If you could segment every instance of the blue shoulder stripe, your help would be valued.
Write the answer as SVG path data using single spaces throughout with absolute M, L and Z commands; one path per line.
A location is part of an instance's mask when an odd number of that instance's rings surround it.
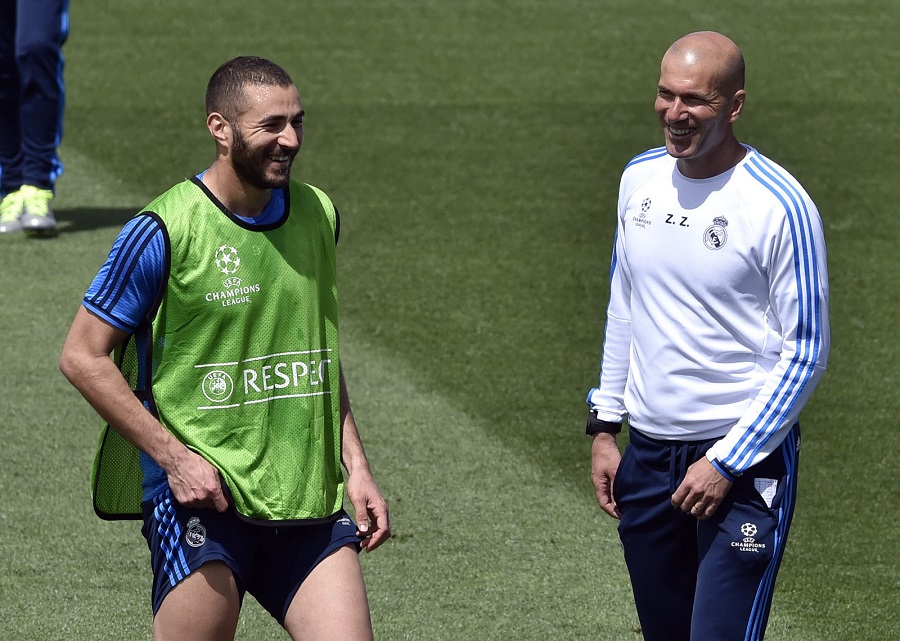
M 156 219 L 150 216 L 137 216 L 130 230 L 124 236 L 104 281 L 90 300 L 93 305 L 107 312 L 114 308 L 122 294 L 125 286 L 134 270 L 142 252 L 146 247 L 161 230 L 159 223 Z
M 625 169 L 633 165 L 650 160 L 652 160 L 664 156 L 668 153 L 665 147 L 658 147 L 644 152 L 636 156 L 629 161 L 626 166 Z
M 749 173 L 779 200 L 784 208 L 791 233 L 794 252 L 794 267 L 798 292 L 797 349 L 782 378 L 766 406 L 722 463 L 729 468 L 738 471 L 744 470 L 769 439 L 782 425 L 784 415 L 790 412 L 813 373 L 821 344 L 821 312 L 818 291 L 819 276 L 817 255 L 811 218 L 803 196 L 790 178 L 783 175 L 780 169 L 762 156 L 754 155 L 746 165 Z

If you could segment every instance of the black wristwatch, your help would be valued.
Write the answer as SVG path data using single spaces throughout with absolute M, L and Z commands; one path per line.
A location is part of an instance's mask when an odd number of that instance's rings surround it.
M 621 432 L 623 425 L 619 422 L 613 422 L 600 419 L 597 415 L 597 412 L 592 410 L 588 414 L 585 433 L 590 436 L 600 433 L 617 434 Z

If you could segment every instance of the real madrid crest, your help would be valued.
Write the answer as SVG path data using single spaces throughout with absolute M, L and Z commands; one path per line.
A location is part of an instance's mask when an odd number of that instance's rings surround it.
M 713 220 L 713 224 L 704 231 L 704 243 L 709 250 L 720 250 L 727 242 L 727 232 L 726 228 L 728 224 L 727 220 L 722 216 L 718 216 Z
M 186 526 L 185 541 L 192 547 L 200 547 L 206 542 L 206 531 L 204 526 L 200 524 L 200 521 L 198 517 L 192 517 L 188 522 Z

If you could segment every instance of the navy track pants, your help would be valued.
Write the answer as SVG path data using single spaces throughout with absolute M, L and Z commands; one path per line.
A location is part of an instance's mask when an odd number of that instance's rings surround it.
M 780 448 L 738 478 L 712 519 L 701 521 L 673 507 L 670 500 L 690 465 L 701 458 L 716 441 L 682 442 L 654 440 L 633 429 L 614 482 L 614 494 L 621 516 L 619 531 L 632 583 L 635 601 L 645 641 L 755 641 L 763 638 L 768 619 L 776 575 L 780 565 L 796 499 L 799 425 L 794 426 Z
M 56 152 L 62 135 L 62 119 L 65 93 L 62 75 L 64 63 L 61 48 L 68 35 L 68 0 L 0 0 L 0 194 L 10 193 L 25 184 L 51 190 L 63 168 Z

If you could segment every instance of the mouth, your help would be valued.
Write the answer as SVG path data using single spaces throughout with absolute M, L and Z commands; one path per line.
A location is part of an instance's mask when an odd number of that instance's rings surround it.
M 697 129 L 696 127 L 676 127 L 672 125 L 666 125 L 666 128 L 670 135 L 677 138 L 680 137 L 684 137 L 692 135 Z
M 288 162 L 293 158 L 293 154 L 273 153 L 269 155 L 269 159 L 277 163 L 284 163 Z

